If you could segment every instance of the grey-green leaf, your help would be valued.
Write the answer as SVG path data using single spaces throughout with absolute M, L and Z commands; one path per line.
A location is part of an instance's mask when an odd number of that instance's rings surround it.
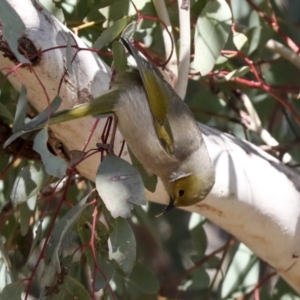
M 64 283 L 60 286 L 59 285 L 59 290 L 58 294 L 53 295 L 48 299 L 55 300 L 77 299 L 79 300 L 90 300 L 91 298 L 90 294 L 88 292 L 81 283 L 74 278 L 70 276 L 66 276 L 64 279 Z
M 114 63 L 115 68 L 118 74 L 124 73 L 126 71 L 127 67 L 127 58 L 123 44 L 122 45 L 119 41 L 115 41 L 112 46 L 113 55 Z
M 126 275 L 130 274 L 134 265 L 136 258 L 136 242 L 134 234 L 130 226 L 127 221 L 121 218 L 117 218 L 115 224 L 114 230 L 111 234 L 110 238 L 112 249 L 110 254 L 110 258 L 115 260 Z
M 132 208 L 132 204 L 145 205 L 146 201 L 144 193 L 144 188 L 142 178 L 136 169 L 126 161 L 114 155 L 107 155 L 98 168 L 96 176 L 96 188 L 107 208 L 111 213 L 114 218 L 120 217 L 126 218 L 130 216 Z
M 39 164 L 33 164 L 27 166 L 22 169 L 15 180 L 11 194 L 11 201 L 15 207 L 20 204 L 26 201 L 33 196 L 37 194 L 40 189 L 46 182 L 49 178 L 49 175 L 47 175 L 43 166 Z
M 241 243 L 238 248 L 233 258 L 227 271 L 223 282 L 221 291 L 222 299 L 235 298 L 233 299 L 239 298 L 245 295 L 254 289 L 259 279 L 259 263 L 258 259 L 245 245 Z
M 63 242 L 77 219 L 85 208 L 89 205 L 87 202 L 87 198 L 84 198 L 75 206 L 66 213 L 56 224 L 47 245 L 45 253 L 45 266 L 41 280 L 43 288 L 47 286 L 51 286 L 56 274 L 61 273 L 60 258 L 60 254 Z
M 22 284 L 18 281 L 7 285 L 2 291 L 1 296 L 1 300 L 21 300 L 21 294 L 23 290 Z
M 73 75 L 72 60 L 72 40 L 73 42 L 72 36 L 70 32 L 68 32 L 67 39 L 66 57 L 66 64 L 68 72 Z
M 65 175 L 68 165 L 62 158 L 54 155 L 50 152 L 47 146 L 48 136 L 48 128 L 44 127 L 36 136 L 34 140 L 34 142 L 33 149 L 40 154 L 44 165 L 48 174 L 49 174 L 56 177 L 61 178 Z
M 250 67 L 248 66 L 244 66 L 240 68 L 239 68 L 235 70 L 234 70 L 226 75 L 224 77 L 225 80 L 228 81 L 237 77 L 241 77 L 248 73 L 250 71 Z
M 217 59 L 227 40 L 231 29 L 232 17 L 230 8 L 225 0 L 209 0 L 202 11 L 197 21 L 195 32 L 195 58 L 193 64 L 195 71 L 199 71 L 202 76 L 203 76 L 210 72 L 213 68 Z
M 156 188 L 157 182 L 158 180 L 156 175 L 152 175 L 150 176 L 146 171 L 143 166 L 135 156 L 132 152 L 128 145 L 127 146 L 130 158 L 132 162 L 132 164 L 139 172 L 143 180 L 143 181 L 145 188 L 151 192 L 154 192 Z
M 14 118 L 11 112 L 1 103 L 0 104 L 0 115 L 8 119 L 8 120 L 12 122 L 14 119 Z
M 16 110 L 13 127 L 12 129 L 13 133 L 15 133 L 22 130 L 22 126 L 23 127 L 26 115 L 27 105 L 27 91 L 25 86 L 23 85 L 22 85 L 17 105 Z
M 7 0 L 0 0 L 0 18 L 2 26 L 2 32 L 5 38 L 8 43 L 11 50 L 18 60 L 19 62 L 24 63 L 30 63 L 30 61 L 21 54 L 18 49 L 18 39 L 25 34 L 25 25 L 20 17 L 11 5 Z
M 107 45 L 119 36 L 122 32 L 126 26 L 130 21 L 132 18 L 131 16 L 127 16 L 117 21 L 111 26 L 106 29 L 96 41 L 93 46 L 93 48 L 100 50 L 101 49 Z
M 51 115 L 59 108 L 62 102 L 62 100 L 60 96 L 56 96 L 47 108 L 34 118 L 32 120 L 25 124 L 22 130 L 24 131 L 22 132 L 30 131 L 41 127 L 38 126 L 46 122 Z
M 132 271 L 131 275 L 129 276 L 128 280 L 131 286 L 130 290 L 135 289 L 143 293 L 144 294 L 157 293 L 159 289 L 159 284 L 155 276 L 143 265 L 139 263 L 137 264 L 136 264 Z

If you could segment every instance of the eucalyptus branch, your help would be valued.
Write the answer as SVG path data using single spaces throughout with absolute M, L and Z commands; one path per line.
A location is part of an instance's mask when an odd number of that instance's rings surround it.
M 264 128 L 263 127 L 260 119 L 250 99 L 245 93 L 240 93 L 239 97 L 242 101 L 250 117 L 251 121 L 251 123 L 246 127 L 250 130 L 254 132 L 269 146 L 274 147 L 279 145 L 278 141 Z M 282 159 L 284 163 L 289 163 L 293 161 L 292 157 L 287 153 L 285 153 Z
M 285 46 L 279 42 L 272 39 L 270 39 L 266 44 L 266 48 L 272 51 L 273 52 L 278 54 L 285 59 L 294 65 L 299 69 L 300 69 L 300 59 L 299 55 L 292 50 Z
M 186 92 L 188 80 L 190 62 L 191 42 L 191 36 L 190 11 L 190 7 L 188 4 L 185 9 L 182 8 L 181 1 L 178 1 L 179 18 L 180 26 L 180 39 L 179 60 L 178 77 L 176 85 L 175 90 L 182 99 L 184 99 Z
M 171 54 L 171 57 L 166 68 L 172 73 L 171 80 L 173 86 L 174 84 L 174 79 L 176 80 L 178 76 L 177 59 L 177 55 L 173 45 L 175 40 L 174 39 L 172 27 L 169 16 L 166 6 L 165 1 L 157 0 L 153 0 L 153 3 L 155 7 L 158 16 L 164 23 L 167 27 L 168 28 L 164 28 L 164 26 L 161 26 L 164 43 L 165 47 L 166 55 L 167 59 Z M 170 40 L 170 35 L 173 40 L 174 41 Z

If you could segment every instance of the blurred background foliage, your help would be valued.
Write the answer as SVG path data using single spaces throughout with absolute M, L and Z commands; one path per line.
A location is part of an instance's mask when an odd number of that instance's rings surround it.
M 92 193 L 94 184 L 76 174 L 62 181 L 47 175 L 38 155 L 33 154 L 28 151 L 9 156 L 9 150 L 0 154 L 0 202 L 2 207 L 0 215 L 0 253 L 0 287 L 3 291 L 1 299 L 20 299 L 21 293 L 30 299 L 43 295 L 48 299 L 158 299 L 300 299 L 287 284 L 277 277 L 276 272 L 259 259 L 245 246 L 201 216 L 180 210 L 176 210 L 159 218 L 154 218 L 163 208 L 159 205 L 149 202 L 146 207 L 135 207 L 129 219 L 113 219 L 101 201 L 96 214 L 91 205 L 77 206 L 84 197 L 96 198 Z M 286 36 L 300 46 L 300 6 L 298 0 L 232 0 L 226 2 L 231 9 L 234 25 L 228 32 L 229 36 L 213 69 L 204 76 L 200 76 L 199 70 L 191 71 L 185 99 L 199 121 L 254 143 L 281 159 L 285 156 L 286 162 L 294 168 L 300 165 L 300 127 L 295 116 L 286 106 L 292 106 L 296 114 L 300 116 L 299 86 L 299 68 L 266 47 L 267 40 L 274 39 L 288 47 Z M 88 46 L 92 47 L 102 34 L 118 22 L 123 28 L 138 17 L 133 5 L 126 0 L 43 0 L 42 4 L 54 15 L 83 39 Z M 160 62 L 166 60 L 161 26 L 157 19 L 155 6 L 151 0 L 134 0 L 141 17 L 134 38 L 147 51 Z M 0 100 L 1 146 L 10 135 L 19 95 L 2 75 Z M 210 0 L 191 0 L 192 55 L 191 62 L 195 59 L 194 52 L 201 51 L 194 40 L 198 19 Z M 165 0 L 175 39 L 175 48 L 178 49 L 180 28 L 177 1 Z M 100 56 L 110 67 L 113 62 L 111 51 L 113 39 L 98 52 Z M 280 34 L 267 22 L 267 18 L 276 20 L 284 35 Z M 278 146 L 270 145 L 270 140 L 261 134 L 262 128 L 268 132 L 268 136 L 278 141 Z M 254 126 L 253 111 L 259 116 L 261 127 Z M 241 34 L 243 42 L 235 40 L 236 32 Z M 237 74 L 224 79 L 225 75 L 235 70 Z M 249 67 L 245 74 L 241 71 L 241 67 Z M 29 136 L 28 149 L 33 138 Z M 28 117 L 34 114 L 29 108 Z M 253 73 L 253 67 L 257 71 L 258 77 Z

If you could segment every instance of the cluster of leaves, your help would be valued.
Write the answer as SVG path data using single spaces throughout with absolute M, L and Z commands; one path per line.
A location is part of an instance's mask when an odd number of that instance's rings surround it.
M 77 175 L 74 168 L 84 157 L 68 165 L 60 158 L 50 152 L 47 145 L 48 132 L 46 127 L 34 136 L 33 149 L 41 155 L 38 160 L 21 159 L 17 156 L 0 156 L 0 202 L 2 206 L 0 222 L 1 241 L 0 284 L 2 291 L 1 299 L 21 299 L 22 291 L 27 299 L 31 295 L 45 299 L 87 299 L 101 297 L 105 299 L 156 299 L 160 295 L 183 299 L 224 299 L 244 297 L 259 292 L 262 299 L 297 299 L 292 290 L 280 279 L 272 291 L 262 285 L 274 275 L 248 248 L 224 234 L 215 240 L 219 248 L 215 249 L 206 235 L 206 230 L 213 230 L 216 236 L 221 232 L 200 216 L 180 211 L 175 211 L 158 219 L 153 218 L 162 209 L 154 204 L 148 204 L 146 209 L 135 206 L 131 217 L 125 220 L 121 217 L 129 217 L 131 209 L 126 192 L 131 186 L 135 187 L 129 201 L 136 204 L 144 204 L 141 178 L 134 168 L 115 156 L 107 155 L 102 162 L 97 173 L 96 187 L 102 199 L 97 196 L 93 184 Z M 262 143 L 260 132 L 266 127 L 275 139 L 280 140 L 280 147 L 270 150 L 281 157 L 288 151 L 298 163 L 300 155 L 293 146 L 300 136 L 298 116 L 299 104 L 295 101 L 300 84 L 293 81 L 299 71 L 295 65 L 287 62 L 266 49 L 265 44 L 271 38 L 292 41 L 298 39 L 294 35 L 295 27 L 284 20 L 285 12 L 279 4 L 271 1 L 231 1 L 231 6 L 224 0 L 195 0 L 190 2 L 194 46 L 193 79 L 189 83 L 186 100 L 199 120 L 244 138 L 244 132 L 252 142 Z M 164 53 L 161 30 L 152 1 L 136 1 L 137 12 L 129 1 L 119 0 L 69 1 L 59 0 L 46 3 L 56 16 L 65 18 L 66 24 L 78 32 L 79 36 L 95 49 L 113 49 L 112 43 L 132 20 L 141 19 L 134 39 L 147 44 L 153 40 L 153 51 Z M 25 86 L 21 92 L 16 106 L 14 99 L 18 96 L 7 80 L 1 82 L 0 115 L 0 125 L 13 124 L 13 134 L 22 133 L 27 104 Z M 180 28 L 177 5 L 171 1 L 167 6 L 173 28 Z M 61 100 L 57 98 L 51 103 L 51 109 L 56 110 Z M 252 109 L 244 100 L 243 94 L 251 99 Z M 112 64 L 112 57 L 101 56 L 108 64 Z M 81 29 L 80 25 L 89 22 L 93 25 Z M 153 189 L 153 183 L 145 181 L 145 185 Z M 110 201 L 121 197 L 120 202 Z M 176 42 L 179 36 L 174 32 Z M 47 109 L 41 117 L 47 116 Z M 129 176 L 129 184 L 124 183 Z

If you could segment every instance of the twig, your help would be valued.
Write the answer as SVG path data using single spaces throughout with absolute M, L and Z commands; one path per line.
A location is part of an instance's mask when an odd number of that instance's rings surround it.
M 166 57 L 169 57 L 171 54 L 171 58 L 169 61 L 168 65 L 165 67 L 172 72 L 172 76 L 173 78 L 177 78 L 178 74 L 177 62 L 177 58 L 176 51 L 173 50 L 173 43 L 171 39 L 170 41 L 170 34 L 174 42 L 173 30 L 172 32 L 172 27 L 168 13 L 165 3 L 165 1 L 157 0 L 153 0 L 153 3 L 155 7 L 158 17 L 164 22 L 167 27 L 167 29 L 162 26 L 162 32 L 165 48 L 166 53 Z
M 189 69 L 190 63 L 191 41 L 190 18 L 190 7 L 185 5 L 186 9 L 181 9 L 181 1 L 178 1 L 179 16 L 180 30 L 180 43 L 179 58 L 178 77 L 177 82 L 175 86 L 175 90 L 180 97 L 184 99 L 186 92 L 188 80 Z
M 270 39 L 266 44 L 266 48 L 278 54 L 282 57 L 287 60 L 298 68 L 300 69 L 300 57 L 293 51 L 279 42 L 272 39 Z
M 277 146 L 279 145 L 278 141 L 264 128 L 262 126 L 261 121 L 250 99 L 246 94 L 242 93 L 241 92 L 238 96 L 242 101 L 250 117 L 251 121 L 251 123 L 247 125 L 248 129 L 256 133 L 267 145 L 272 147 Z M 282 159 L 284 163 L 289 163 L 293 160 L 289 153 L 285 153 Z

